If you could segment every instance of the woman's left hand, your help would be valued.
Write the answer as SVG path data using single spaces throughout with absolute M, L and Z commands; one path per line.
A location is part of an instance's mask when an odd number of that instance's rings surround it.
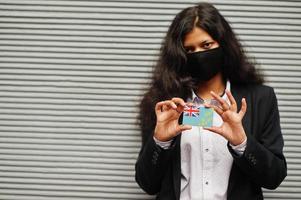
M 219 134 L 228 140 L 231 144 L 235 146 L 241 144 L 246 138 L 246 134 L 242 125 L 242 120 L 246 112 L 247 106 L 245 98 L 242 99 L 242 104 L 241 108 L 239 112 L 237 112 L 237 105 L 235 100 L 230 91 L 226 91 L 227 96 L 230 102 L 230 105 L 222 98 L 214 92 L 210 92 L 214 99 L 215 99 L 219 102 L 221 106 L 215 106 L 206 104 L 205 106 L 214 108 L 214 109 L 221 117 L 223 121 L 223 124 L 219 127 L 215 127 L 215 126 L 207 128 L 203 128 L 205 129 L 216 133 Z

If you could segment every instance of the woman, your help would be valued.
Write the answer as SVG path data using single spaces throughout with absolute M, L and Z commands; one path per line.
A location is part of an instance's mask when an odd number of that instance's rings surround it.
M 162 46 L 159 59 L 154 72 L 151 86 L 141 102 L 139 119 L 142 132 L 142 147 L 136 163 L 136 180 L 140 187 L 149 194 L 157 194 L 157 199 L 171 200 L 178 199 L 225 199 L 234 200 L 263 199 L 261 188 L 276 189 L 286 176 L 287 171 L 285 158 L 282 151 L 283 147 L 283 140 L 280 128 L 279 116 L 276 96 L 272 88 L 264 85 L 262 76 L 257 73 L 253 64 L 247 60 L 242 48 L 229 25 L 216 8 L 205 2 L 193 7 L 186 8 L 177 15 L 170 26 Z M 181 124 L 185 107 L 192 105 L 197 102 L 201 102 L 207 107 L 214 109 L 213 126 L 206 128 Z

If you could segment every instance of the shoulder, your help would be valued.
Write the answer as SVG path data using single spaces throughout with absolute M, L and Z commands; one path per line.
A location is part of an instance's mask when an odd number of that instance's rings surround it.
M 233 89 L 245 95 L 245 96 L 249 96 L 256 99 L 266 99 L 268 100 L 275 97 L 275 93 L 273 87 L 262 84 L 257 84 L 239 85 L 233 84 Z M 232 88 L 232 85 L 231 86 Z
M 254 93 L 258 94 L 267 95 L 273 93 L 274 93 L 274 89 L 270 86 L 258 84 L 251 84 L 253 85 L 249 85 L 249 89 L 251 89 Z
M 267 119 L 272 113 L 277 111 L 278 109 L 278 104 L 276 95 L 274 91 L 273 87 L 265 85 L 253 84 L 245 87 L 244 88 L 248 105 L 248 107 L 252 109 L 252 111 L 258 118 L 259 119 Z
M 231 93 L 233 88 L 233 91 L 237 97 L 235 98 L 238 103 L 242 98 L 246 98 L 246 99 L 248 106 L 254 110 L 262 111 L 267 110 L 265 111 L 270 111 L 274 109 L 278 106 L 276 94 L 275 93 L 273 87 L 265 85 L 259 84 L 239 85 L 234 85 L 234 83 L 232 88 L 232 84 L 231 86 Z
M 253 94 L 252 95 L 254 100 L 261 101 L 262 101 L 262 103 L 269 107 L 269 106 L 273 106 L 277 100 L 276 95 L 274 91 L 274 88 L 270 86 L 264 85 L 254 85 L 252 86 L 251 86 Z

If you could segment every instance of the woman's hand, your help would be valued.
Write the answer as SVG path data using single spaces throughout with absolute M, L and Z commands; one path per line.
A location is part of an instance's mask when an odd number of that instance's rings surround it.
M 230 105 L 222 98 L 214 92 L 210 92 L 214 99 L 215 99 L 220 103 L 221 107 L 209 105 L 205 105 L 208 107 L 213 107 L 216 112 L 220 115 L 223 121 L 223 124 L 219 127 L 213 127 L 207 128 L 205 129 L 216 133 L 219 134 L 228 140 L 231 144 L 235 146 L 240 144 L 246 139 L 246 135 L 244 129 L 242 125 L 242 120 L 246 112 L 247 106 L 246 101 L 243 97 L 242 102 L 241 110 L 237 113 L 237 105 L 235 100 L 230 91 L 226 91 L 227 96 L 230 101 Z
M 155 111 L 157 119 L 156 127 L 155 128 L 154 133 L 154 137 L 160 141 L 167 141 L 173 138 L 183 131 L 188 130 L 192 128 L 190 125 L 179 125 L 178 120 L 182 112 L 184 111 L 185 103 L 182 98 L 173 98 L 173 99 L 160 102 L 157 103 L 155 107 Z

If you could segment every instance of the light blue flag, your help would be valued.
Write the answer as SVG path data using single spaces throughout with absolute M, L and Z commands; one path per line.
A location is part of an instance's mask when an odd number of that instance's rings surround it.
M 213 122 L 213 109 L 211 108 L 207 108 L 202 105 L 197 105 L 199 106 L 194 105 L 192 106 L 186 106 L 183 113 L 183 117 L 182 124 L 186 124 L 194 126 L 209 127 L 211 127 Z

